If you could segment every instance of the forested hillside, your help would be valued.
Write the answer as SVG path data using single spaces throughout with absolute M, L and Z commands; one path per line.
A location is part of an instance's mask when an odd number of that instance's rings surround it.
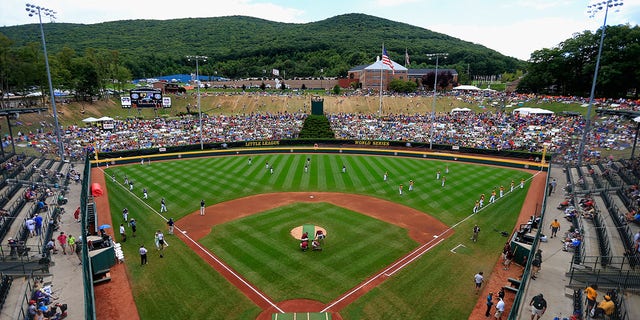
M 433 62 L 427 59 L 425 53 L 442 52 L 450 53 L 448 59 L 440 62 L 445 67 L 457 69 L 463 81 L 468 71 L 473 75 L 495 75 L 524 68 L 525 62 L 501 54 L 488 48 L 415 26 L 361 14 L 347 14 L 308 24 L 292 24 L 275 22 L 244 16 L 209 18 L 165 20 L 139 20 L 110 22 L 87 25 L 62 23 L 46 23 L 44 27 L 50 54 L 54 55 L 63 51 L 74 56 L 92 56 L 94 61 L 108 60 L 113 66 L 105 69 L 127 68 L 133 78 L 176 73 L 191 73 L 194 69 L 193 63 L 186 60 L 185 55 L 204 55 L 210 58 L 201 64 L 201 73 L 207 75 L 215 74 L 229 78 L 246 77 L 259 77 L 273 69 L 279 69 L 289 77 L 320 76 L 345 76 L 347 71 L 354 66 L 373 62 L 384 44 L 391 58 L 402 64 L 406 49 L 410 56 L 412 68 L 433 67 Z M 40 34 L 36 24 L 0 28 L 0 39 L 3 33 L 11 42 L 10 46 L 0 40 L 0 50 L 17 50 L 39 42 Z

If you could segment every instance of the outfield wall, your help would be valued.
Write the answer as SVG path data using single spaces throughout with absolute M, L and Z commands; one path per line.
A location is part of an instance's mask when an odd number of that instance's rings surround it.
M 292 146 L 288 147 L 276 146 L 277 147 L 228 148 L 180 152 L 161 148 L 143 150 L 135 151 L 112 153 L 100 153 L 95 156 L 95 160 L 91 161 L 92 166 L 99 166 L 129 164 L 143 161 L 162 161 L 206 157 L 244 155 L 275 154 L 273 153 L 310 154 L 316 153 L 333 154 L 392 156 L 463 162 L 526 169 L 548 171 L 548 163 L 527 160 L 532 154 L 527 153 L 527 158 L 501 158 L 502 153 L 494 154 L 479 153 L 477 154 L 457 152 L 438 152 L 420 148 L 405 148 L 394 149 L 391 145 L 385 148 L 345 147 L 319 147 L 315 146 L 309 147 Z M 154 153 L 148 152 L 155 149 Z
M 142 156 L 149 156 L 158 154 L 175 153 L 187 153 L 191 152 L 221 150 L 233 149 L 273 147 L 288 147 L 292 146 L 301 147 L 311 147 L 318 146 L 323 147 L 392 149 L 399 149 L 407 151 L 424 152 L 450 153 L 459 155 L 468 154 L 524 160 L 542 159 L 544 154 L 519 150 L 503 150 L 472 148 L 453 145 L 443 145 L 420 142 L 372 140 L 351 140 L 329 139 L 294 139 L 292 140 L 268 140 L 210 143 L 204 144 L 202 150 L 199 144 L 193 145 L 143 149 L 109 152 L 99 151 L 99 158 L 118 158 Z M 544 155 L 546 163 L 551 159 L 551 154 L 548 153 Z

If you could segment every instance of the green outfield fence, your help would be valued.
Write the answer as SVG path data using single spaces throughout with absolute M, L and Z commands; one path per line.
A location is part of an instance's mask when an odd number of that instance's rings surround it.
M 523 315 L 528 313 L 524 309 L 529 305 L 524 299 L 526 294 L 527 284 L 530 278 L 531 266 L 536 251 L 537 251 L 543 228 L 538 228 L 538 231 L 532 244 L 524 271 L 522 277 L 518 292 L 516 293 L 513 304 L 508 316 L 507 320 L 515 320 L 519 319 L 519 315 Z M 546 207 L 547 197 L 545 196 L 542 203 L 540 214 L 541 219 L 539 225 L 543 225 L 548 224 L 545 220 Z M 545 184 L 544 194 L 546 195 L 550 180 L 550 174 L 548 174 Z M 550 171 L 550 168 L 546 169 Z
M 82 273 L 83 277 L 85 310 L 84 311 L 86 320 L 96 320 L 95 301 L 92 272 L 90 260 L 88 254 L 88 250 L 87 241 L 82 241 Z M 86 156 L 85 161 L 80 199 L 81 209 L 81 229 L 84 233 L 83 239 L 86 239 L 88 220 L 88 206 L 90 198 L 91 165 L 89 156 Z

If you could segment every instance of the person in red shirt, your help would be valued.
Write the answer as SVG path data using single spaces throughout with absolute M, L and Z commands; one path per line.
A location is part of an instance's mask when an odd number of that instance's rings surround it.
M 303 241 L 300 243 L 300 247 L 302 251 L 304 251 L 308 250 L 308 241 Z
M 63 254 L 67 255 L 66 254 L 67 237 L 66 234 L 64 232 L 60 232 L 60 234 L 57 238 L 58 241 L 63 251 Z
M 80 218 L 79 220 L 80 214 L 80 207 L 79 207 L 75 210 L 74 215 L 74 219 L 77 221 L 75 222 L 80 222 Z

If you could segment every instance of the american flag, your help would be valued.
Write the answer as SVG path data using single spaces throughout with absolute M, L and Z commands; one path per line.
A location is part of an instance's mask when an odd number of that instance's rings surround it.
M 393 63 L 390 59 L 385 48 L 383 47 L 382 59 L 382 63 L 385 65 L 389 66 L 393 71 L 394 72 L 395 70 L 393 64 Z

